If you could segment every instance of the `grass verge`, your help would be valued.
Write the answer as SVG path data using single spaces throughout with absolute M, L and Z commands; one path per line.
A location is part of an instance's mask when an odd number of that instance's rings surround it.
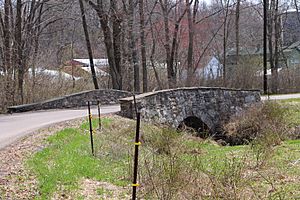
M 47 141 L 50 146 L 35 154 L 28 162 L 29 167 L 34 171 L 38 178 L 40 192 L 39 192 L 40 196 L 36 199 L 50 199 L 53 194 L 57 191 L 66 192 L 78 189 L 79 188 L 78 181 L 82 178 L 92 179 L 109 182 L 118 185 L 123 186 L 127 184 L 121 178 L 124 173 L 123 169 L 127 163 L 118 162 L 106 158 L 98 159 L 91 156 L 90 140 L 87 133 L 86 128 L 88 124 L 86 122 L 78 129 L 73 128 L 71 129 L 65 129 L 52 136 L 48 137 Z M 104 125 L 109 124 L 110 119 L 104 119 Z M 97 123 L 95 119 L 93 123 L 95 127 Z

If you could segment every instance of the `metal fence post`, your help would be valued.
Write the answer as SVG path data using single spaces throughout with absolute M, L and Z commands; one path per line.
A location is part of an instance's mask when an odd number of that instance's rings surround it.
M 94 150 L 93 137 L 93 133 L 92 120 L 92 116 L 90 107 L 90 103 L 88 100 L 88 113 L 89 123 L 90 135 L 91 147 L 93 157 L 94 155 Z
M 98 110 L 98 124 L 99 128 L 98 126 L 99 130 L 101 130 L 102 127 L 101 116 L 100 102 L 98 101 L 97 100 Z
M 134 161 L 134 166 L 133 183 L 132 185 L 133 189 L 132 196 L 132 200 L 136 200 L 137 187 L 140 185 L 137 183 L 138 167 L 138 161 L 139 151 L 139 147 L 141 144 L 140 140 L 139 142 L 140 132 L 140 114 L 138 111 L 136 114 L 136 129 L 135 144 Z

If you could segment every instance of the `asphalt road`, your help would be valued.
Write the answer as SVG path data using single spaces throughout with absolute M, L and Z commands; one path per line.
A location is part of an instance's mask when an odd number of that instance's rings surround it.
M 0 149 L 12 143 L 23 136 L 35 130 L 60 122 L 87 116 L 87 109 L 78 109 L 74 110 L 69 109 L 65 110 L 61 110 L 41 111 L 20 113 L 12 114 L 8 114 L 0 115 Z M 117 112 L 121 109 L 119 105 L 114 105 L 112 106 L 105 106 L 101 107 L 101 113 L 105 114 Z M 95 115 L 97 115 L 97 109 L 93 107 L 92 112 Z
M 262 96 L 261 99 L 264 100 L 282 100 L 287 99 L 300 98 L 300 93 L 295 93 L 297 94 L 288 94 L 278 95 Z

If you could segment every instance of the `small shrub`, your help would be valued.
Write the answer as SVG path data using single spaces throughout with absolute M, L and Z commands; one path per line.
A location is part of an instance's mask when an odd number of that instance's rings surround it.
M 175 130 L 174 129 L 165 127 L 160 129 L 158 127 L 157 129 L 149 128 L 147 134 L 150 134 L 148 135 L 144 135 L 143 137 L 145 141 L 145 143 L 151 147 L 156 153 L 161 154 L 170 154 L 171 152 L 171 148 L 180 136 L 180 133 L 179 133 Z
M 274 150 L 273 146 L 278 143 L 275 142 L 282 141 L 278 137 L 270 132 L 269 134 L 265 134 L 258 138 L 257 138 L 251 142 L 251 152 L 253 155 L 253 156 L 255 163 L 255 168 L 260 168 L 266 165 L 268 160 L 274 155 Z
M 143 182 L 147 183 L 144 188 L 144 192 L 143 192 L 146 197 L 155 197 L 155 199 L 162 199 L 166 200 L 177 199 L 178 192 L 181 190 L 187 180 L 185 174 L 184 176 L 186 170 L 184 164 L 180 158 L 176 153 L 171 152 L 170 154 L 166 155 L 153 155 L 152 158 L 144 159 L 144 162 L 142 164 L 145 171 L 143 173 Z
M 245 178 L 245 172 L 247 169 L 246 159 L 247 157 L 245 154 L 244 156 L 231 153 L 223 157 L 219 157 L 213 158 L 209 161 L 208 167 L 204 162 L 203 164 L 200 158 L 197 164 L 197 168 L 199 170 L 198 174 L 202 174 L 202 179 L 201 177 L 200 183 L 206 179 L 210 180 L 206 184 L 205 190 L 202 190 L 200 194 L 201 197 L 205 197 L 209 199 L 244 199 L 244 195 L 246 190 L 249 183 L 247 178 Z
M 231 119 L 224 127 L 226 139 L 228 140 L 231 145 L 244 144 L 248 144 L 255 139 L 261 138 L 265 138 L 265 142 L 269 142 L 273 144 L 279 144 L 287 135 L 287 124 L 285 119 L 288 110 L 279 104 L 275 102 L 266 102 L 262 104 L 251 108 L 237 116 Z M 272 139 L 267 140 L 265 136 L 272 137 Z
M 294 128 L 293 133 L 293 139 L 300 139 L 300 126 L 298 126 Z
M 165 200 L 178 199 L 178 195 L 189 181 L 189 174 L 187 171 L 191 168 L 183 161 L 182 154 L 184 151 L 183 134 L 178 132 L 174 129 L 163 127 L 163 128 L 147 126 L 143 131 L 144 148 L 141 149 L 140 166 L 140 172 L 139 174 L 141 182 L 148 184 L 143 185 L 143 198 L 148 199 L 163 199 Z

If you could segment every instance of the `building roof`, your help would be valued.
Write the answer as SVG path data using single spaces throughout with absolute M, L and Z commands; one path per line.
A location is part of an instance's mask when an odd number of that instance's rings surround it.
M 58 77 L 62 77 L 66 79 L 72 79 L 72 75 L 69 74 L 62 71 L 52 70 L 41 68 L 36 68 L 35 71 L 36 74 L 44 75 L 49 76 L 56 78 Z M 33 72 L 32 68 L 29 68 L 28 71 L 31 76 Z M 78 80 L 81 78 L 79 77 L 74 76 L 75 81 L 76 80 Z
M 108 60 L 109 59 L 93 59 L 94 65 L 97 66 L 104 66 L 109 65 Z M 90 66 L 90 62 L 89 59 L 73 59 L 73 60 L 86 66 Z
M 286 49 L 295 49 L 295 48 L 299 50 L 300 50 L 300 41 L 297 41 L 295 42 L 290 45 L 286 47 L 283 47 L 284 51 Z
M 91 73 L 90 64 L 90 60 L 88 59 L 72 59 L 74 60 L 67 61 L 65 64 L 65 69 L 66 71 L 66 67 L 75 66 L 78 68 L 79 68 L 85 72 Z M 104 76 L 109 76 L 109 73 L 106 72 L 106 69 L 109 64 L 108 61 L 108 59 L 93 59 L 93 60 L 95 67 L 95 71 L 97 75 Z
M 285 13 L 290 13 L 297 12 L 297 9 L 289 9 L 284 12 Z M 298 10 L 298 12 L 299 12 L 299 11 Z
M 97 67 L 95 67 L 95 70 L 96 74 L 100 75 L 101 76 L 109 76 L 109 74 L 103 70 L 102 70 Z M 89 67 L 82 67 L 83 70 L 88 72 L 91 73 L 91 68 Z

